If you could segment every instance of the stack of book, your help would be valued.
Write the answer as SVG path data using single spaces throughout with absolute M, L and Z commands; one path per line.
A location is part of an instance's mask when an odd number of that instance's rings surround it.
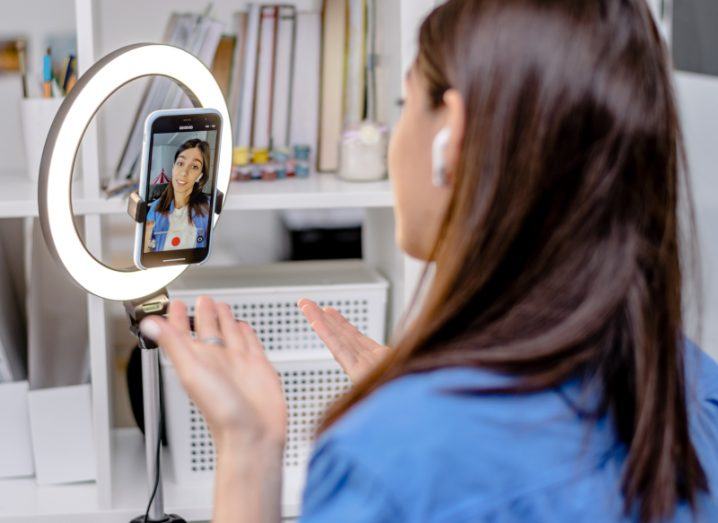
M 172 14 L 162 41 L 188 50 L 210 67 L 226 97 L 231 123 L 235 150 L 249 151 L 250 159 L 260 150 L 270 157 L 273 150 L 286 151 L 297 145 L 317 153 L 313 161 L 318 171 L 336 171 L 338 167 L 339 141 L 342 129 L 368 118 L 374 118 L 373 70 L 376 62 L 373 41 L 375 0 L 325 0 L 321 12 L 300 12 L 292 5 L 276 3 L 249 3 L 246 10 L 235 14 L 230 28 L 204 14 Z M 160 109 L 190 107 L 191 103 L 178 85 L 166 78 L 153 78 L 145 90 L 133 125 L 107 192 L 117 192 L 117 187 L 127 187 L 139 179 L 140 158 L 144 120 L 151 112 Z
M 324 0 L 323 16 L 321 70 L 321 92 L 320 125 L 317 165 L 318 171 L 337 171 L 339 163 L 339 142 L 342 131 L 367 119 L 376 121 L 376 77 L 377 57 L 375 40 L 376 24 L 376 0 Z
M 286 157 L 291 150 L 316 151 L 318 129 L 320 52 L 321 44 L 321 14 L 317 12 L 298 12 L 294 6 L 282 4 L 249 4 L 247 11 L 235 14 L 237 44 L 228 105 L 232 121 L 236 175 L 233 179 L 280 179 L 270 172 L 275 157 Z M 280 165 L 277 173 L 283 172 Z

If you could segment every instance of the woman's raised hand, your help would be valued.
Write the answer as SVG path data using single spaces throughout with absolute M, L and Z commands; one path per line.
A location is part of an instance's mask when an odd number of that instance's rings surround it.
M 202 413 L 218 447 L 257 442 L 275 444 L 283 447 L 286 430 L 286 406 L 279 376 L 266 357 L 261 343 L 254 331 L 247 323 L 236 321 L 229 306 L 222 303 L 215 304 L 209 297 L 199 297 L 196 303 L 195 312 L 196 340 L 191 335 L 186 306 L 181 301 L 171 301 L 168 318 L 150 317 L 141 322 L 141 331 L 162 347 L 173 364 L 181 382 Z
M 389 348 L 376 342 L 364 335 L 338 311 L 332 307 L 322 308 L 312 301 L 304 298 L 297 303 L 301 311 L 309 322 L 311 327 L 326 345 L 334 357 L 354 383 L 361 379 L 371 368 L 389 352 Z

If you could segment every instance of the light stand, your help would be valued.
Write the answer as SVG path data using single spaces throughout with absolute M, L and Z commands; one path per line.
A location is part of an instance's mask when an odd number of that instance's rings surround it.
M 180 48 L 158 44 L 134 44 L 114 51 L 91 66 L 79 79 L 61 105 L 49 131 L 43 152 L 38 182 L 38 206 L 43 235 L 50 251 L 76 283 L 89 293 L 108 300 L 122 301 L 130 319 L 130 329 L 137 336 L 142 353 L 142 371 L 146 462 L 150 496 L 147 512 L 132 522 L 184 522 L 179 516 L 165 514 L 160 468 L 160 412 L 158 347 L 139 332 L 139 323 L 148 315 L 165 315 L 169 303 L 166 287 L 186 270 L 189 265 L 178 265 L 140 270 L 119 270 L 105 265 L 88 251 L 75 225 L 71 194 L 72 177 L 77 152 L 83 136 L 95 113 L 106 99 L 124 85 L 137 78 L 158 75 L 172 79 L 180 85 L 196 107 L 214 108 L 220 112 L 223 122 L 221 136 L 218 143 L 217 194 L 212 226 L 216 225 L 230 181 L 232 157 L 232 134 L 229 116 L 224 96 L 212 74 L 200 60 Z M 136 222 L 144 222 L 148 206 L 136 193 L 131 196 L 127 211 Z
M 153 341 L 142 334 L 138 326 L 146 316 L 165 314 L 169 303 L 168 291 L 164 288 L 149 298 L 124 302 L 124 306 L 130 320 L 130 330 L 137 337 L 141 351 L 144 431 L 147 477 L 149 489 L 149 500 L 146 514 L 133 518 L 132 523 L 158 522 L 177 523 L 185 523 L 184 519 L 174 514 L 165 514 L 164 509 L 163 489 L 161 475 L 161 425 L 159 367 L 159 348 Z

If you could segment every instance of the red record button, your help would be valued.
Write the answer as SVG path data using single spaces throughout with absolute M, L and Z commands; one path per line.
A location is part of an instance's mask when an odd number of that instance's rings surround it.
M 171 241 L 172 246 L 178 246 L 180 243 L 180 238 L 178 237 L 173 237 Z

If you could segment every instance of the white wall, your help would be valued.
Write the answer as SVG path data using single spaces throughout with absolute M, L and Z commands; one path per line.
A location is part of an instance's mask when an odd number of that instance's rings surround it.
M 695 201 L 702 267 L 702 283 L 704 300 L 702 344 L 707 351 L 718 359 L 718 77 L 713 77 L 688 73 L 676 73 L 676 86 L 682 117 L 683 128 Z

